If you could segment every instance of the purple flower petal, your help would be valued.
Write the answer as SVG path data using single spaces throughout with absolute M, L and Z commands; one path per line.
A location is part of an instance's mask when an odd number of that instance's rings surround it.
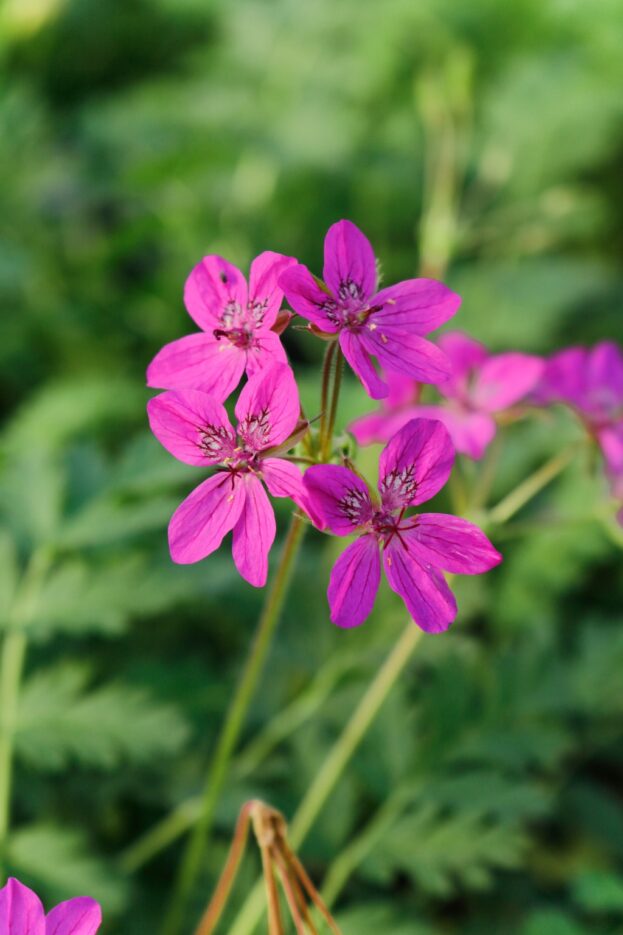
M 287 355 L 279 337 L 275 332 L 268 330 L 258 330 L 247 352 L 247 359 L 246 364 L 248 377 L 253 376 L 261 370 L 275 364 L 288 364 Z
M 207 394 L 187 389 L 183 391 L 168 391 L 150 400 L 147 405 L 148 416 L 152 432 L 164 447 L 180 461 L 193 465 L 213 465 L 221 463 L 231 456 L 236 445 L 236 438 L 224 407 Z
M 60 904 L 51 911 L 46 918 L 45 935 L 95 935 L 101 924 L 101 909 L 97 902 L 87 897 L 78 897 Z
M 553 355 L 545 363 L 545 368 L 540 382 L 535 391 L 535 397 L 540 403 L 545 404 L 557 401 L 565 401 L 582 409 L 585 401 L 585 381 L 588 368 L 588 351 L 584 348 L 575 347 L 566 349 Z
M 420 382 L 437 384 L 446 380 L 452 371 L 449 361 L 441 349 L 431 342 L 417 335 L 383 327 L 374 328 L 375 321 L 372 321 L 360 331 L 362 344 L 367 351 L 377 357 L 382 366 L 386 369 L 398 372 Z
M 280 444 L 291 434 L 298 422 L 300 411 L 299 395 L 293 372 L 287 365 L 275 364 L 263 369 L 249 379 L 241 393 L 235 407 L 235 414 L 238 420 L 238 433 L 250 450 L 259 451 Z
M 430 279 L 417 278 L 404 281 L 381 290 L 374 298 L 373 304 L 382 306 L 381 310 L 372 314 L 372 319 L 380 329 L 393 328 L 401 332 L 407 332 L 422 336 L 439 327 L 449 320 L 457 311 L 461 303 L 461 297 L 440 282 Z
M 335 297 L 343 301 L 354 299 L 363 303 L 369 299 L 375 291 L 377 278 L 375 257 L 371 244 L 362 232 L 351 221 L 341 220 L 330 227 L 325 238 L 324 247 L 324 263 L 323 278 Z
M 364 415 L 349 425 L 348 430 L 355 438 L 358 444 L 362 446 L 380 442 L 385 443 L 408 422 L 424 413 L 420 413 L 419 407 L 409 407 L 393 412 L 388 412 L 381 410 Z
M 317 326 L 320 330 L 331 333 L 338 332 L 339 326 L 334 316 L 329 317 L 326 311 L 336 307 L 335 300 L 320 287 L 313 276 L 307 268 L 300 263 L 289 268 L 280 276 L 279 284 L 283 290 L 287 300 L 294 311 Z
M 219 472 L 202 483 L 186 498 L 174 513 L 169 525 L 169 546 L 172 559 L 179 564 L 187 564 L 199 561 L 216 550 L 220 545 L 224 537 L 235 525 L 243 509 L 245 498 L 245 488 L 241 480 L 228 472 Z
M 236 567 L 243 578 L 255 587 L 263 587 L 266 582 L 268 570 L 268 555 L 275 538 L 276 528 L 274 511 L 259 479 L 248 473 L 243 479 L 246 494 L 243 509 L 233 530 L 233 556 Z
M 478 527 L 464 519 L 452 515 L 431 513 L 417 515 L 415 528 L 401 532 L 401 536 L 423 564 L 429 563 L 438 568 L 455 574 L 479 574 L 490 570 L 502 561 L 502 556 L 493 546 L 484 533 Z
M 390 587 L 401 596 L 416 624 L 425 632 L 436 633 L 445 631 L 456 618 L 457 608 L 455 598 L 442 575 L 434 567 L 422 563 L 414 551 L 405 547 L 399 538 L 394 538 L 383 552 L 385 572 Z
M 169 343 L 158 352 L 147 369 L 147 383 L 150 387 L 166 389 L 180 389 L 188 387 L 201 390 L 213 396 L 219 401 L 224 401 L 239 383 L 245 368 L 247 352 L 224 338 L 217 340 L 212 334 L 195 333 Z
M 606 469 L 614 497 L 623 497 L 623 419 L 611 425 L 601 428 L 597 433 L 597 439 L 604 455 Z
M 454 461 L 454 448 L 446 428 L 438 421 L 423 419 L 414 419 L 405 425 L 390 441 L 381 454 L 379 465 L 379 488 L 385 508 L 390 510 L 402 508 L 427 501 L 443 487 L 449 478 Z
M 314 465 L 307 470 L 304 476 L 304 483 L 308 497 L 308 505 L 315 523 L 321 529 L 328 527 L 335 535 L 350 535 L 358 527 L 364 524 L 371 518 L 373 510 L 372 504 L 367 486 L 358 476 L 344 466 L 334 465 Z
M 236 267 L 218 255 L 208 255 L 194 267 L 185 284 L 184 299 L 187 311 L 200 328 L 206 331 L 210 331 L 222 325 L 224 313 L 231 314 L 234 310 L 237 316 L 247 306 L 247 286 L 245 278 Z
M 340 347 L 347 361 L 362 383 L 369 396 L 374 399 L 379 399 L 388 396 L 388 387 L 378 374 L 362 341 L 361 333 L 344 330 L 339 337 Z
M 251 316 L 253 320 L 261 324 L 263 328 L 271 328 L 276 319 L 283 299 L 283 290 L 279 285 L 279 278 L 284 271 L 297 263 L 295 258 L 270 251 L 265 251 L 256 257 L 251 264 L 249 282 L 249 301 Z
M 303 476 L 296 465 L 281 458 L 263 458 L 262 463 L 262 476 L 271 495 L 277 497 L 289 497 L 300 507 L 307 512 L 307 493 L 303 481 Z
M 10 878 L 4 887 L 0 891 L 0 932 L 9 935 L 45 935 L 45 918 L 42 904 L 34 892 L 14 878 Z
M 355 627 L 363 623 L 372 611 L 380 580 L 381 567 L 378 544 L 372 535 L 364 535 L 348 546 L 340 556 L 332 569 L 328 591 L 328 599 L 331 611 L 331 621 L 338 626 L 345 628 Z
M 457 451 L 475 460 L 482 458 L 488 446 L 495 436 L 497 428 L 494 418 L 487 413 L 475 412 L 465 408 L 459 403 L 450 402 L 446 405 L 431 405 L 414 407 L 413 412 L 415 417 L 438 420 L 447 428 L 454 446 Z
M 543 361 L 537 357 L 513 352 L 492 356 L 484 363 L 476 376 L 470 396 L 474 407 L 491 412 L 495 412 L 508 408 L 524 397 L 535 387 L 543 372 L 544 366 Z
M 612 415 L 614 410 L 619 409 L 623 404 L 623 354 L 621 350 L 614 342 L 604 341 L 594 347 L 589 355 L 586 379 L 592 403 L 605 415 Z

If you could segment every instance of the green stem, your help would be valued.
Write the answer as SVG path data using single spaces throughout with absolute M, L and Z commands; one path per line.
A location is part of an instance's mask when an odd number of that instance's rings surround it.
M 378 713 L 393 686 L 411 657 L 423 633 L 411 621 L 366 691 L 307 792 L 291 824 L 290 839 L 293 849 L 299 848 L 368 728 Z M 262 883 L 254 887 L 230 929 L 230 935 L 250 935 L 260 920 L 264 906 Z
M 331 401 L 324 446 L 321 449 L 321 460 L 326 461 L 330 453 L 337 413 L 341 384 L 341 380 L 343 369 L 344 358 L 340 347 L 336 344 L 337 351 L 335 363 L 335 367 L 334 380 Z
M 488 512 L 487 519 L 491 524 L 502 524 L 506 522 L 564 470 L 573 460 L 578 450 L 578 444 L 574 443 L 551 458 L 521 483 Z
M 329 392 L 331 381 L 332 365 L 337 345 L 333 340 L 326 348 L 323 364 L 321 384 L 320 415 L 319 442 L 319 449 L 322 453 L 327 443 L 327 426 L 329 414 L 328 410 L 329 400 Z
M 185 851 L 170 906 L 162 928 L 163 935 L 174 935 L 181 930 L 187 903 L 200 869 L 218 798 L 228 774 L 230 762 L 258 681 L 285 598 L 289 579 L 305 528 L 305 520 L 299 515 L 294 515 L 281 554 L 280 563 L 266 600 L 242 674 L 225 719 L 207 775 L 202 796 L 201 812 Z
M 0 663 L 0 854 L 0 878 L 4 880 L 4 867 L 9 836 L 13 770 L 13 760 L 15 733 L 17 723 L 19 695 L 23 672 L 28 638 L 23 630 L 33 612 L 41 584 L 49 566 L 50 553 L 42 549 L 33 553 L 22 580 L 20 590 L 14 602 L 7 626 L 7 632 L 3 641 Z

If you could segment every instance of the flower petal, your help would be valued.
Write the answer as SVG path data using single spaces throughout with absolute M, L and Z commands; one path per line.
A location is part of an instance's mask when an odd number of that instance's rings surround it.
M 255 587 L 262 587 L 266 584 L 268 569 L 268 555 L 275 538 L 276 526 L 273 508 L 259 479 L 248 473 L 242 480 L 246 493 L 244 507 L 233 530 L 233 556 L 236 567 L 243 578 Z
M 329 528 L 335 535 L 348 535 L 371 518 L 373 509 L 368 488 L 361 478 L 345 467 L 338 465 L 314 465 L 305 472 L 304 483 L 308 499 L 308 505 L 315 523 L 320 529 Z
M 362 343 L 369 354 L 374 354 L 385 369 L 392 370 L 410 377 L 418 382 L 437 384 L 446 380 L 452 371 L 449 361 L 441 349 L 431 342 L 417 335 L 381 327 L 375 328 L 375 323 L 372 321 L 360 331 Z
M 95 935 L 101 924 L 102 917 L 100 905 L 94 900 L 86 897 L 78 897 L 62 903 L 53 909 L 46 917 L 45 935 Z
M 222 325 L 224 313 L 239 315 L 246 310 L 247 300 L 247 286 L 245 278 L 237 267 L 218 255 L 208 255 L 194 267 L 185 284 L 184 299 L 187 311 L 200 328 L 206 331 L 210 331 Z
M 572 347 L 556 353 L 546 360 L 542 377 L 535 391 L 535 398 L 542 404 L 547 404 L 558 401 L 564 401 L 581 408 L 586 404 L 586 375 L 588 371 L 588 361 L 589 353 L 586 348 Z
M 201 390 L 215 397 L 219 401 L 224 401 L 237 386 L 244 372 L 247 352 L 224 338 L 218 340 L 211 334 L 195 333 L 172 342 L 164 346 L 153 359 L 147 370 L 147 384 L 151 387 L 165 389 L 193 388 Z
M 538 357 L 512 352 L 493 356 L 488 359 L 477 373 L 470 396 L 474 407 L 490 412 L 496 412 L 511 406 L 527 395 L 535 387 L 543 372 L 544 364 Z
M 617 422 L 598 430 L 597 438 L 604 455 L 606 470 L 614 497 L 623 497 L 623 418 Z
M 378 374 L 362 341 L 361 333 L 343 330 L 339 338 L 340 347 L 347 361 L 362 383 L 369 396 L 374 399 L 378 399 L 388 396 L 388 386 Z
M 454 448 L 447 430 L 439 421 L 424 419 L 413 419 L 395 434 L 381 454 L 379 465 L 379 488 L 384 506 L 388 509 L 397 509 L 424 502 L 436 494 L 447 482 L 454 463 Z
M 592 402 L 595 408 L 607 416 L 620 409 L 623 404 L 623 353 L 617 345 L 610 341 L 605 341 L 596 345 L 589 354 L 587 377 L 587 383 Z
M 249 287 L 249 299 L 250 313 L 253 320 L 261 324 L 262 328 L 270 328 L 275 323 L 283 298 L 283 290 L 278 283 L 281 275 L 286 269 L 298 263 L 295 258 L 270 251 L 264 251 L 252 261 L 250 270 Z
M 303 476 L 297 465 L 280 458 L 264 458 L 262 462 L 262 476 L 271 495 L 277 497 L 289 497 L 300 507 L 307 512 L 307 492 L 303 482 Z
M 355 438 L 359 445 L 364 446 L 374 443 L 386 442 L 409 421 L 420 415 L 419 407 L 409 407 L 393 412 L 388 412 L 381 409 L 358 418 L 348 426 L 348 430 Z
M 289 436 L 297 424 L 300 412 L 299 394 L 293 372 L 286 364 L 273 364 L 263 369 L 249 379 L 242 391 L 236 404 L 235 413 L 238 420 L 238 433 L 252 450 L 259 451 L 279 444 Z
M 152 432 L 164 447 L 180 461 L 193 465 L 213 465 L 221 463 L 231 455 L 236 445 L 236 438 L 223 405 L 215 401 L 213 397 L 199 391 L 187 389 L 183 391 L 168 391 L 150 400 L 147 405 L 148 416 Z
M 439 327 L 449 320 L 457 311 L 461 303 L 461 297 L 439 281 L 430 279 L 418 278 L 404 281 L 381 290 L 374 298 L 373 304 L 382 306 L 381 310 L 373 313 L 371 317 L 380 329 L 393 327 L 402 332 L 407 332 L 422 336 Z
M 378 542 L 370 535 L 364 535 L 348 546 L 338 559 L 332 570 L 327 594 L 331 612 L 331 621 L 338 626 L 345 628 L 355 627 L 363 623 L 372 611 L 380 580 L 381 567 Z
M 416 624 L 425 632 L 436 633 L 445 631 L 456 618 L 457 610 L 456 600 L 442 574 L 433 567 L 421 562 L 413 550 L 405 548 L 400 539 L 394 538 L 384 551 L 383 556 L 385 572 L 390 587 L 401 596 Z
M 413 407 L 413 417 L 438 420 L 447 428 L 454 446 L 457 451 L 475 460 L 482 458 L 487 448 L 495 436 L 497 428 L 494 418 L 486 412 L 474 412 L 451 400 L 445 405 L 429 405 Z
M 377 277 L 375 256 L 371 244 L 358 227 L 348 220 L 341 220 L 330 227 L 325 238 L 324 247 L 324 263 L 323 278 L 335 296 L 344 299 L 354 298 L 364 302 L 372 296 L 375 290 Z
M 228 472 L 219 472 L 202 483 L 186 498 L 174 513 L 169 525 L 169 546 L 172 559 L 179 564 L 187 564 L 199 561 L 218 549 L 224 537 L 236 524 L 244 505 L 245 489 L 239 477 L 235 477 Z
M 336 307 L 335 299 L 321 288 L 309 270 L 303 264 L 298 264 L 289 268 L 280 276 L 279 284 L 283 290 L 289 304 L 296 313 L 311 322 L 323 331 L 331 333 L 337 332 L 339 328 L 334 316 L 329 318 L 327 311 Z
M 45 935 L 45 921 L 43 907 L 38 897 L 34 892 L 14 878 L 10 878 L 4 887 L 0 891 L 0 933 L 15 933 L 15 935 Z
M 410 550 L 415 543 L 418 559 L 424 564 L 429 563 L 438 568 L 456 574 L 479 574 L 490 570 L 502 561 L 502 556 L 494 547 L 480 528 L 464 519 L 452 515 L 431 513 L 417 515 L 414 528 L 401 533 L 402 538 L 408 543 Z
M 266 367 L 276 363 L 287 364 L 288 360 L 285 350 L 278 335 L 274 331 L 261 329 L 256 332 L 253 340 L 247 352 L 246 370 L 249 377 L 254 375 Z

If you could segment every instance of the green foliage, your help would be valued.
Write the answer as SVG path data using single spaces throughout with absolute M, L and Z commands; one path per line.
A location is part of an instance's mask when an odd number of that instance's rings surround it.
M 0 10 L 0 301 L 3 311 L 0 351 L 0 638 L 21 627 L 28 641 L 17 715 L 9 867 L 51 901 L 86 891 L 103 900 L 108 933 L 156 932 L 181 850 L 173 843 L 129 876 L 121 855 L 170 812 L 191 813 L 262 599 L 236 577 L 227 547 L 197 567 L 172 566 L 165 545 L 169 514 L 203 475 L 164 453 L 145 430 L 143 368 L 161 344 L 194 329 L 181 303 L 183 279 L 201 254 L 220 251 L 242 267 L 261 249 L 283 250 L 320 269 L 322 234 L 337 217 L 350 216 L 371 235 L 387 282 L 415 275 L 422 259 L 450 259 L 446 278 L 465 299 L 454 324 L 493 346 L 547 353 L 559 345 L 623 337 L 621 306 L 622 5 L 616 0 L 516 0 L 343 1 L 167 0 L 6 2 Z M 616 935 L 623 925 L 622 692 L 623 647 L 620 542 L 598 460 L 581 455 L 565 475 L 493 536 L 506 561 L 490 575 L 455 582 L 461 615 L 450 635 L 424 640 L 311 831 L 302 854 L 315 880 L 337 886 L 337 913 L 345 935 L 482 935 Z M 340 544 L 310 533 L 235 767 L 216 815 L 217 831 L 193 909 L 197 915 L 216 879 L 241 801 L 259 795 L 291 815 L 405 621 L 401 603 L 385 587 L 365 628 L 340 633 L 327 622 L 324 584 Z M 555 410 L 506 428 L 490 502 L 500 499 L 548 456 L 581 433 L 569 415 Z M 305 334 L 290 330 L 286 338 L 308 410 L 316 414 L 319 347 Z M 371 407 L 347 375 L 339 415 L 341 427 Z M 234 900 L 242 901 L 256 865 L 245 867 Z M 360 461 L 373 475 L 376 451 L 365 451 Z M 468 487 L 475 479 L 474 465 L 461 465 Z M 452 172 L 442 171 L 450 140 Z

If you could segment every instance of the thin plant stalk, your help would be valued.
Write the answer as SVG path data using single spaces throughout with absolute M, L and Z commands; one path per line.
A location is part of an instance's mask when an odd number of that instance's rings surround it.
M 246 845 L 251 818 L 250 813 L 253 803 L 247 803 L 240 812 L 226 863 L 213 896 L 196 930 L 195 935 L 210 935 L 218 923 L 227 902 L 232 887 L 235 880 Z
M 488 512 L 487 517 L 488 521 L 494 524 L 504 524 L 562 472 L 573 460 L 578 452 L 578 444 L 574 443 L 552 457 L 521 483 Z
M 327 443 L 327 428 L 329 417 L 329 394 L 330 390 L 333 360 L 337 346 L 337 342 L 331 340 L 326 349 L 323 364 L 321 384 L 320 413 L 319 444 L 320 452 L 323 452 Z
M 267 596 L 244 668 L 217 741 L 217 746 L 206 777 L 202 798 L 201 812 L 185 851 L 173 894 L 172 901 L 164 922 L 163 935 L 175 935 L 180 932 L 187 903 L 199 873 L 219 796 L 228 774 L 231 759 L 268 652 L 273 634 L 283 606 L 292 569 L 299 550 L 306 523 L 302 516 L 294 514 L 282 551 L 279 565 Z
M 333 387 L 326 432 L 323 441 L 323 447 L 321 447 L 321 460 L 326 460 L 330 453 L 330 446 L 334 431 L 337 413 L 344 359 L 342 352 L 339 346 L 336 343 L 337 350 L 335 358 L 335 366 Z

